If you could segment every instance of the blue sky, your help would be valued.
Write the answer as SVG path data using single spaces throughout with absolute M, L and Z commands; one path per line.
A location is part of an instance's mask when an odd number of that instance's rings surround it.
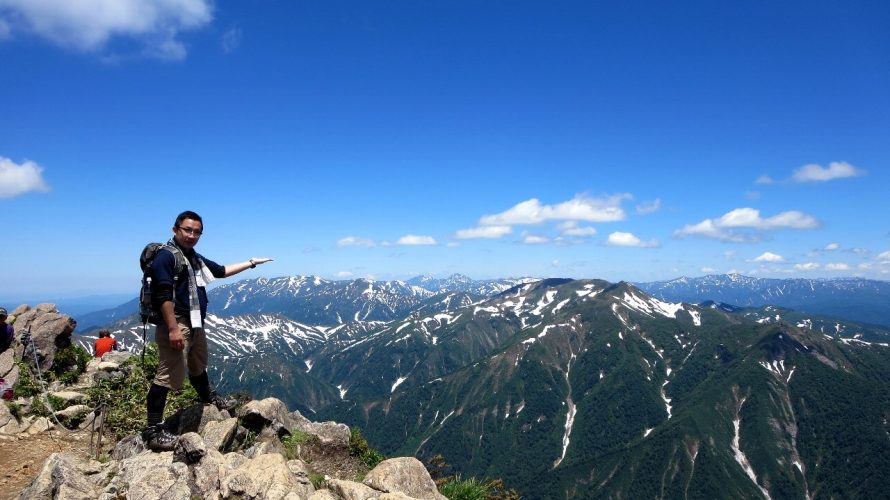
M 193 209 L 205 217 L 205 233 L 197 249 L 222 264 L 268 255 L 276 261 L 238 276 L 316 275 L 331 279 L 406 279 L 419 274 L 442 276 L 458 272 L 477 278 L 544 276 L 644 281 L 729 272 L 765 277 L 890 277 L 890 232 L 886 199 L 890 181 L 890 2 L 520 2 L 118 0 L 113 11 L 101 0 L 0 0 L 0 212 L 5 231 L 0 251 L 4 289 L 0 298 L 128 292 L 138 288 L 137 255 L 145 243 L 167 239 L 176 213 Z

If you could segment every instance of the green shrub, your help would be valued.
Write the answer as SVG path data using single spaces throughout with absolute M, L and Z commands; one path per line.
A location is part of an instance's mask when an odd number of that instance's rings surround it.
M 326 482 L 324 475 L 316 472 L 309 472 L 309 478 L 311 483 L 316 490 L 324 489 Z
M 40 393 L 41 389 L 34 374 L 32 374 L 29 364 L 25 362 L 18 362 L 17 364 L 19 368 L 19 378 L 14 387 L 14 392 L 16 397 L 30 397 Z
M 439 490 L 441 494 L 445 496 L 450 500 L 486 500 L 488 492 L 486 486 L 475 478 L 465 479 L 461 479 L 460 475 L 458 475 L 442 485 Z
M 314 440 L 318 440 L 317 436 L 294 429 L 288 436 L 284 437 L 281 441 L 285 449 L 285 455 L 288 460 L 299 458 L 299 446 Z
M 370 447 L 358 428 L 354 426 L 351 431 L 349 446 L 350 446 L 350 455 L 359 457 L 362 462 L 370 469 L 372 469 L 381 462 L 385 460 L 385 456 Z
M 79 346 L 73 344 L 57 350 L 53 359 L 53 365 L 48 375 L 65 384 L 70 384 L 76 381 L 79 376 L 85 371 L 87 364 L 92 357 L 86 350 Z

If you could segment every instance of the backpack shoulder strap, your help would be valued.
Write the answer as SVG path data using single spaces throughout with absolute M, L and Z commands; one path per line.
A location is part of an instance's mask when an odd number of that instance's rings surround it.
M 175 260 L 174 277 L 174 281 L 178 280 L 179 274 L 187 267 L 186 258 L 180 249 L 174 245 L 169 243 L 160 248 L 167 250 L 174 256 Z

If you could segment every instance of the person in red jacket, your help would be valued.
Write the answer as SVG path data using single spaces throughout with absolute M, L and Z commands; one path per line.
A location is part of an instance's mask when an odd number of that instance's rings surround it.
M 117 349 L 117 343 L 115 339 L 111 337 L 110 333 L 107 329 L 99 330 L 99 338 L 95 341 L 94 348 L 95 357 L 101 358 L 106 353 Z

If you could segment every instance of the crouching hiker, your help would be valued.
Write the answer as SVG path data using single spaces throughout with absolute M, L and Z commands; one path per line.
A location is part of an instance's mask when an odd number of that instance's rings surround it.
M 172 229 L 173 239 L 163 247 L 168 251 L 159 251 L 149 267 L 153 283 L 151 292 L 152 304 L 160 314 L 156 332 L 156 340 L 159 350 L 159 367 L 147 396 L 147 425 L 142 434 L 148 448 L 154 451 L 168 451 L 173 449 L 177 439 L 163 424 L 163 416 L 167 395 L 170 390 L 178 391 L 182 388 L 186 371 L 202 403 L 215 405 L 221 409 L 231 409 L 235 403 L 216 394 L 211 388 L 207 373 L 208 359 L 207 339 L 204 329 L 207 305 L 206 285 L 215 278 L 228 277 L 272 260 L 268 258 L 252 258 L 248 261 L 222 266 L 198 254 L 194 248 L 203 233 L 203 219 L 195 212 L 187 211 L 179 214 Z

